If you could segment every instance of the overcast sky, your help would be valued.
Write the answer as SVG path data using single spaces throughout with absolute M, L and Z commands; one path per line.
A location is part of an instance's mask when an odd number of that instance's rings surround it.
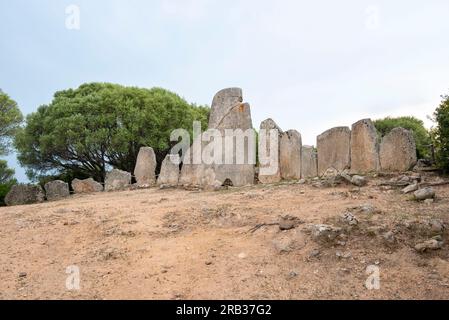
M 0 0 L 0 87 L 18 102 L 24 114 L 32 113 L 40 105 L 50 103 L 54 91 L 78 87 L 81 83 L 97 81 L 144 87 L 161 86 L 176 92 L 191 102 L 210 104 L 214 94 L 222 88 L 238 86 L 244 89 L 244 99 L 252 105 L 253 125 L 257 128 L 262 120 L 271 117 L 285 130 L 296 129 L 302 133 L 304 144 L 314 144 L 318 134 L 334 126 L 349 125 L 362 118 L 407 115 L 414 115 L 431 124 L 426 118 L 439 105 L 440 95 L 449 93 L 449 46 L 447 39 L 449 32 L 449 0 L 405 0 L 383 1 L 347 0 L 334 1 L 264 0 L 163 0 L 84 0 L 60 1 Z M 70 5 L 76 5 L 80 12 L 80 29 L 73 29 L 72 11 Z M 22 182 L 26 177 L 11 155 L 8 160 Z

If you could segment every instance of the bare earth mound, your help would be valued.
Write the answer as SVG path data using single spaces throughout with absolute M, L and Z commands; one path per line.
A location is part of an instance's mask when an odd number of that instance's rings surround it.
M 446 240 L 449 217 L 449 186 L 436 186 L 437 200 L 430 204 L 414 202 L 399 190 L 377 186 L 381 179 L 372 179 L 368 186 L 360 189 L 347 185 L 334 188 L 318 188 L 311 185 L 289 184 L 263 185 L 212 192 L 155 189 L 77 196 L 61 201 L 20 207 L 0 208 L 0 299 L 337 299 L 449 299 L 449 251 L 447 243 L 440 249 L 420 253 L 415 250 L 416 245 L 438 236 Z M 66 288 L 66 269 L 70 266 L 78 266 L 80 271 L 80 290 L 71 291 Z M 366 270 L 371 265 L 379 268 L 380 290 L 368 290 L 365 285 L 369 275 Z M 319 238 L 312 229 L 319 224 L 331 225 L 339 230 L 335 238 Z

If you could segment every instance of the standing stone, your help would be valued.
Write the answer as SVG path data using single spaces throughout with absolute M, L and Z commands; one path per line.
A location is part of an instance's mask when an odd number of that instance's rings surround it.
M 228 88 L 220 91 L 215 95 L 213 99 L 209 121 L 209 129 L 242 129 L 244 130 L 252 128 L 251 112 L 247 104 L 243 103 L 243 96 L 242 89 L 238 88 Z
M 208 188 L 223 184 L 227 181 L 231 181 L 233 186 L 244 186 L 254 183 L 255 167 L 255 154 L 253 154 L 255 149 L 255 136 L 252 126 L 251 113 L 249 104 L 243 102 L 242 90 L 239 88 L 231 88 L 222 90 L 216 94 L 212 102 L 211 113 L 209 121 L 209 129 L 221 134 L 220 138 L 222 142 L 222 158 L 220 163 L 207 164 L 203 163 L 200 164 L 192 162 L 192 148 L 186 153 L 190 158 L 190 165 L 184 162 L 181 173 L 180 184 L 186 186 L 186 185 L 193 186 L 195 185 Z M 202 146 L 202 153 L 209 143 L 201 140 L 205 137 L 204 132 L 195 142 Z M 227 139 L 234 142 L 234 148 L 226 151 L 225 144 Z M 239 130 L 241 134 L 236 137 L 236 130 Z M 243 157 L 242 161 L 239 160 L 241 154 Z M 232 160 L 227 163 L 226 158 Z M 235 147 L 241 144 L 240 148 Z
M 113 170 L 107 173 L 105 181 L 105 191 L 117 191 L 126 189 L 131 186 L 131 181 L 132 177 L 130 173 L 116 169 L 113 169 Z
M 411 132 L 403 128 L 395 128 L 383 138 L 380 147 L 380 163 L 382 171 L 391 171 L 404 172 L 410 170 L 417 162 L 417 156 L 415 140 Z
M 94 179 L 90 178 L 84 180 L 74 179 L 71 184 L 75 194 L 80 194 L 91 193 L 102 192 L 103 188 L 102 184 L 98 183 Z
M 281 175 L 282 179 L 289 180 L 297 180 L 301 179 L 301 156 L 302 140 L 301 136 L 299 132 L 295 130 L 289 130 L 282 135 L 280 145 L 280 165 Z
M 40 203 L 44 202 L 45 198 L 44 192 L 40 186 L 36 185 L 29 185 L 21 184 L 19 185 L 14 185 L 6 196 L 5 198 L 5 202 L 7 206 L 25 205 L 30 204 Z
M 351 136 L 351 173 L 366 173 L 379 171 L 379 148 L 377 132 L 376 128 L 370 119 L 363 119 L 352 125 Z
M 260 127 L 259 140 L 259 158 L 260 164 L 259 181 L 264 184 L 275 183 L 281 181 L 280 149 L 281 141 L 283 134 L 282 129 L 271 119 L 267 119 L 261 123 Z M 274 144 L 270 143 L 273 138 L 271 136 L 271 130 L 275 130 L 277 133 L 274 140 Z M 261 140 L 265 137 L 265 143 Z M 265 160 L 262 158 L 269 158 Z M 271 159 L 270 162 L 266 160 Z
M 180 172 L 179 167 L 180 159 L 179 155 L 170 154 L 167 155 L 162 164 L 161 171 L 157 181 L 158 186 L 170 187 L 174 187 L 178 185 L 179 178 Z
M 350 168 L 350 146 L 351 132 L 348 127 L 337 127 L 326 131 L 317 137 L 318 165 L 318 173 L 320 176 L 325 173 L 327 169 L 334 168 L 340 172 Z
M 193 143 L 193 144 L 187 151 L 183 159 L 183 163 L 179 180 L 179 185 L 186 187 L 201 187 L 201 179 L 205 169 L 205 165 L 202 163 L 194 163 L 193 149 L 194 149 L 193 145 L 199 144 L 200 149 L 201 147 L 201 136 L 198 136 Z M 187 157 L 189 159 L 189 163 L 185 162 Z
M 141 147 L 138 155 L 134 172 L 134 175 L 136 179 L 138 187 L 150 187 L 156 183 L 156 179 L 155 172 L 157 163 L 155 154 L 153 149 L 149 147 Z
M 46 192 L 46 197 L 48 201 L 53 201 L 58 200 L 69 197 L 70 196 L 70 192 L 68 183 L 63 182 L 65 181 L 55 180 L 57 181 L 53 181 L 46 183 L 44 187 Z
M 318 176 L 318 172 L 317 153 L 313 146 L 302 146 L 301 159 L 301 172 L 302 178 L 314 178 Z
M 252 126 L 251 109 L 249 103 L 243 103 L 243 96 L 242 89 L 238 88 L 229 88 L 220 91 L 214 96 L 211 109 L 211 115 L 209 121 L 209 129 L 215 129 L 220 131 L 222 136 L 222 147 L 223 160 L 222 164 L 216 164 L 212 166 L 215 173 L 213 178 L 209 171 L 205 170 L 207 184 L 216 189 L 218 185 L 222 185 L 226 182 L 230 182 L 234 186 L 242 186 L 254 184 L 255 170 L 255 149 L 256 137 Z M 228 151 L 225 144 L 227 140 L 233 142 L 233 146 Z M 229 164 L 226 160 L 226 158 L 232 160 Z

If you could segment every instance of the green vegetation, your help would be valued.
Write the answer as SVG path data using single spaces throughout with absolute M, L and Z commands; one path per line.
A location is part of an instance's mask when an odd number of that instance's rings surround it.
M 37 111 L 27 117 L 25 127 L 18 132 L 15 143 L 21 165 L 27 168 L 27 173 L 32 181 L 47 176 L 85 177 L 89 176 L 99 181 L 104 181 L 106 171 L 111 167 L 133 172 L 138 152 L 141 146 L 151 146 L 155 151 L 159 165 L 173 144 L 170 140 L 170 134 L 175 129 L 181 128 L 191 131 L 193 121 L 200 121 L 204 130 L 207 126 L 209 108 L 190 104 L 176 94 L 160 88 L 146 89 L 103 83 L 82 84 L 79 88 L 57 92 L 50 104 L 39 107 Z
M 436 156 L 437 164 L 445 173 L 449 173 L 449 96 L 442 96 L 442 101 L 439 106 L 436 110 L 434 114 L 434 119 L 437 125 L 437 127 L 433 130 L 433 134 L 436 146 Z
M 4 206 L 5 205 L 4 200 L 5 197 L 9 191 L 12 186 L 18 182 L 14 179 L 14 175 L 15 171 L 12 169 L 8 168 L 7 163 L 6 161 L 0 160 L 0 206 Z
M 24 119 L 16 102 L 0 89 L 0 156 L 6 155 L 10 150 L 11 142 Z M 7 166 L 7 162 L 3 160 L 0 160 L 0 206 L 5 205 L 4 198 L 12 186 L 18 182 L 14 178 L 15 171 Z
M 0 89 L 0 155 L 5 155 L 9 150 L 11 138 L 13 138 L 23 119 L 23 117 L 18 107 L 16 102 L 12 99 Z

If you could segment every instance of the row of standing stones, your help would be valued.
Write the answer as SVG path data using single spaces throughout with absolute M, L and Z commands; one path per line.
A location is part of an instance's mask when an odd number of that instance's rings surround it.
M 265 149 L 267 156 L 277 152 L 278 169 L 268 175 L 256 174 L 265 165 L 245 164 L 183 164 L 181 171 L 179 155 L 168 155 L 162 163 L 160 175 L 156 178 L 156 157 L 152 147 L 143 147 L 139 152 L 134 173 L 137 188 L 151 187 L 156 185 L 162 188 L 179 186 L 209 189 L 216 189 L 230 182 L 236 187 L 250 185 L 258 182 L 265 184 L 275 183 L 285 180 L 297 180 L 323 176 L 330 168 L 336 172 L 348 172 L 352 174 L 364 174 L 372 172 L 404 172 L 410 170 L 417 162 L 416 147 L 412 132 L 402 128 L 395 128 L 379 142 L 378 134 L 374 125 L 370 119 L 361 120 L 349 127 L 339 127 L 328 130 L 317 137 L 317 147 L 302 145 L 301 134 L 295 130 L 284 131 L 271 119 L 267 119 L 259 125 L 269 136 L 270 130 L 277 130 L 279 142 L 276 150 L 270 150 L 270 143 L 263 144 L 259 136 L 259 152 Z M 244 131 L 253 128 L 249 103 L 243 103 L 242 89 L 238 88 L 228 88 L 217 93 L 212 102 L 209 128 L 219 130 L 225 137 L 227 129 L 240 129 Z M 17 205 L 43 202 L 45 198 L 50 201 L 62 199 L 70 196 L 69 185 L 62 181 L 51 181 L 44 186 L 45 194 L 41 187 L 32 185 L 18 185 L 13 187 L 5 199 L 6 205 Z M 107 174 L 104 186 L 92 179 L 72 181 L 72 188 L 76 194 L 123 190 L 131 187 L 132 177 L 131 173 L 115 169 Z M 201 136 L 194 143 L 203 144 Z M 192 150 L 187 150 L 187 156 L 192 157 Z M 270 141 L 269 137 L 264 141 Z

